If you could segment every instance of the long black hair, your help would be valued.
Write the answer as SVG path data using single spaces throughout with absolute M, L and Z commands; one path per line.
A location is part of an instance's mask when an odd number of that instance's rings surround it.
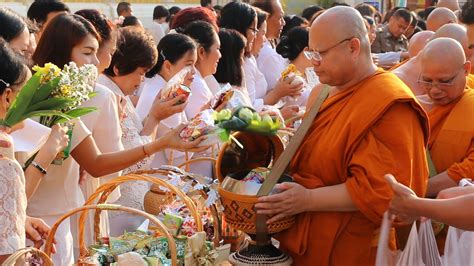
M 221 28 L 218 35 L 220 39 L 221 45 L 221 52 L 222 56 L 218 63 L 217 72 L 213 75 L 219 83 L 228 83 L 235 86 L 242 86 L 243 76 L 242 61 L 243 63 L 243 52 L 246 46 L 246 39 L 237 30 Z
M 234 29 L 241 33 L 244 37 L 247 36 L 247 31 L 251 26 L 255 19 L 257 15 L 255 9 L 247 3 L 237 2 L 230 2 L 224 6 L 221 12 L 221 18 L 220 16 L 219 26 L 223 28 Z
M 160 41 L 157 47 L 158 53 L 158 58 L 157 62 L 153 67 L 146 75 L 147 78 L 151 78 L 160 72 L 162 68 L 165 61 L 166 60 L 173 64 L 180 60 L 188 51 L 192 51 L 197 49 L 196 43 L 189 36 L 182 34 L 177 33 L 175 34 L 168 34 L 163 37 Z
M 1 37 L 8 42 L 12 41 L 14 39 L 18 36 L 24 31 L 27 26 L 22 17 L 13 11 L 7 8 L 0 7 L 0 37 Z

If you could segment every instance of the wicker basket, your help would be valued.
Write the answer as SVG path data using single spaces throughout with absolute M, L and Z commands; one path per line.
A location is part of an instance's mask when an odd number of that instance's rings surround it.
M 268 167 L 280 156 L 284 149 L 283 143 L 280 137 L 242 132 L 238 132 L 233 135 L 248 151 L 240 153 L 236 153 L 238 151 L 237 144 L 233 143 L 223 145 L 216 164 L 216 170 L 218 178 L 221 183 L 226 175 L 242 170 L 251 170 L 258 167 Z M 219 187 L 218 191 L 221 197 L 221 201 L 224 208 L 225 221 L 233 228 L 249 234 L 256 234 L 256 214 L 254 207 L 258 200 L 257 196 L 242 195 L 231 192 Z M 295 221 L 295 217 L 291 216 L 277 222 L 267 225 L 267 230 L 270 234 L 279 232 L 292 226 Z M 239 158 L 238 156 L 244 156 L 245 158 Z
M 28 254 L 32 254 L 42 259 L 43 261 L 43 265 L 48 266 L 54 266 L 53 262 L 50 257 L 44 252 L 38 249 L 31 247 L 27 247 L 29 248 L 24 248 L 17 251 L 11 255 L 4 261 L 2 265 L 10 266 L 15 264 L 21 262 L 22 258 L 23 258 Z
M 67 219 L 71 216 L 77 213 L 86 213 L 87 210 L 100 210 L 119 211 L 123 211 L 135 214 L 140 215 L 150 220 L 151 223 L 155 224 L 160 231 L 168 240 L 171 257 L 171 262 L 173 266 L 177 266 L 177 253 L 176 244 L 172 235 L 168 231 L 164 225 L 160 220 L 153 216 L 149 214 L 142 211 L 131 208 L 125 207 L 119 205 L 109 204 L 100 204 L 96 205 L 85 205 L 81 207 L 75 209 L 69 212 L 64 215 L 53 225 L 46 241 L 44 250 L 47 256 L 50 257 L 52 252 L 53 243 L 55 234 L 58 228 L 63 221 Z M 83 231 L 79 232 L 80 250 L 80 256 L 79 260 L 86 258 L 89 254 L 88 250 L 84 241 Z
M 196 206 L 192 200 L 184 193 L 181 190 L 161 179 L 145 175 L 146 174 L 158 174 L 166 176 L 169 172 L 164 170 L 150 170 L 148 171 L 141 171 L 116 178 L 101 186 L 89 197 L 85 203 L 85 205 L 93 204 L 100 195 L 100 197 L 97 202 L 99 204 L 105 203 L 109 195 L 122 183 L 132 181 L 147 181 L 153 184 L 167 188 L 174 194 L 179 196 L 187 206 L 195 220 L 197 231 L 203 231 L 203 226 Z M 84 242 L 85 223 L 87 216 L 87 212 L 82 212 L 79 221 L 79 241 Z M 101 209 L 97 209 L 94 218 L 94 230 L 95 240 L 97 241 L 100 234 L 100 215 Z M 81 250 L 85 248 L 81 246 Z
M 258 196 L 251 196 L 236 194 L 228 191 L 219 187 L 219 193 L 221 197 L 221 201 L 224 207 L 224 213 L 227 223 L 232 227 L 238 230 L 240 230 L 248 234 L 256 234 L 256 214 L 254 207 L 258 200 Z M 295 223 L 295 216 L 289 216 L 281 220 L 267 225 L 267 233 L 272 234 L 277 233 L 289 228 Z

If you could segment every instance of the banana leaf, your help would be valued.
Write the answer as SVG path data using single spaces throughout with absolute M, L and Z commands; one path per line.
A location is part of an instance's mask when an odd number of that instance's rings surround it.
M 91 107 L 86 107 L 82 108 L 78 108 L 67 112 L 65 114 L 71 118 L 77 118 L 85 115 L 97 110 L 97 108 Z M 59 117 L 58 119 L 54 120 L 53 124 L 62 123 L 66 122 L 71 119 L 67 119 Z
M 55 98 L 50 98 L 32 105 L 28 108 L 30 111 L 43 110 L 57 110 L 59 111 L 64 109 L 69 106 L 72 101 L 68 98 L 62 97 L 53 97 Z
M 27 109 L 31 102 L 34 96 L 35 92 L 38 87 L 40 83 L 40 75 L 39 73 L 32 76 L 27 82 L 17 95 L 15 99 L 9 109 L 6 115 L 5 119 L 5 123 L 10 127 L 11 127 L 20 122 L 24 119 Z
M 218 125 L 219 127 L 227 130 L 236 131 L 240 131 L 245 130 L 245 128 L 249 125 L 245 121 L 241 119 L 236 116 L 234 116 L 230 119 L 225 121 L 220 122 Z
M 33 99 L 32 100 L 32 104 L 35 104 L 45 100 L 49 97 L 52 91 L 58 86 L 60 79 L 60 77 L 57 77 L 40 86 L 37 90 Z

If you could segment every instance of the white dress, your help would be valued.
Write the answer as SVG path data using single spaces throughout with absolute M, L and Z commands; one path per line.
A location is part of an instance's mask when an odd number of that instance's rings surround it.
M 287 61 L 277 53 L 275 49 L 271 45 L 269 41 L 265 41 L 261 50 L 256 60 L 257 61 L 257 65 L 259 69 L 263 74 L 268 84 L 267 89 L 269 90 L 275 87 L 282 73 L 287 66 Z
M 25 247 L 25 224 L 27 200 L 25 190 L 25 179 L 22 168 L 14 159 L 4 157 L 0 159 L 0 255 L 5 255 L 14 253 L 17 250 Z M 13 146 L 9 148 L 13 151 Z M 1 132 L 0 132 L 0 134 L 6 134 Z
M 162 25 L 154 21 L 153 21 L 147 29 L 147 31 L 151 34 L 156 45 L 158 45 L 158 44 L 160 41 L 165 35 L 166 34 Z
M 268 85 L 266 80 L 262 72 L 258 69 L 257 64 L 255 57 L 252 54 L 250 57 L 246 57 L 244 61 L 243 67 L 244 71 L 244 83 L 246 87 L 249 97 L 252 103 L 254 110 L 261 111 L 264 105 L 264 98 L 266 94 L 268 89 L 267 90 Z
M 28 202 L 27 212 L 28 216 L 37 217 L 42 219 L 51 227 L 57 220 L 66 213 L 84 204 L 84 199 L 83 194 L 79 185 L 79 165 L 71 156 L 63 161 L 61 165 L 49 165 L 48 172 L 42 179 L 37 189 Z M 55 237 L 58 240 L 56 246 L 57 252 L 52 258 L 55 265 L 70 265 L 74 262 L 73 255 L 73 238 L 71 232 L 71 220 L 67 219 L 61 223 Z M 91 133 L 81 120 L 73 120 L 74 124 L 71 141 L 71 152 Z
M 204 79 L 210 90 L 214 95 L 221 89 L 221 85 L 218 82 L 214 76 L 215 75 L 209 75 L 204 78 Z
M 165 86 L 166 82 L 159 74 L 152 78 L 146 78 L 144 84 L 142 94 L 136 108 L 138 116 L 143 120 L 148 114 L 153 104 L 154 100 L 161 90 Z M 151 168 L 159 168 L 163 165 L 174 165 L 176 166 L 182 163 L 186 160 L 186 153 L 168 149 L 156 153 L 151 164 Z M 171 130 L 181 124 L 187 123 L 187 119 L 184 110 L 183 112 L 175 114 L 168 118 L 160 122 L 157 131 L 156 138 L 162 137 Z M 189 153 L 188 156 L 191 157 L 193 153 Z
M 128 97 L 126 97 L 120 89 L 111 79 L 104 75 L 99 75 L 98 82 L 111 90 L 115 94 L 125 97 L 127 102 L 125 108 L 125 117 L 121 123 L 122 135 L 122 143 L 125 149 L 130 149 L 151 142 L 150 136 L 141 136 L 140 133 L 143 128 L 141 120 L 138 116 L 132 103 Z M 120 186 L 120 191 L 121 197 L 114 203 L 121 205 L 141 210 L 143 210 L 143 199 L 145 194 L 149 189 L 151 185 L 147 182 L 143 181 L 136 181 L 134 182 L 126 182 Z M 110 230 L 111 236 L 116 236 L 122 234 L 124 230 L 131 231 L 135 230 L 144 220 L 142 217 L 122 212 L 109 212 Z M 134 165 L 122 171 L 124 175 L 135 171 L 148 169 L 152 160 L 151 156 L 150 158 L 146 158 Z
M 214 95 L 204 79 L 197 68 L 196 73 L 193 81 L 190 87 L 191 89 L 191 95 L 189 98 L 188 103 L 185 109 L 186 116 L 189 121 L 200 112 L 201 108 L 205 105 L 212 99 Z M 191 165 L 190 170 L 193 173 L 200 174 L 205 176 L 212 177 L 213 170 L 212 169 L 212 162 L 203 161 Z M 202 152 L 194 154 L 193 158 L 207 157 L 211 156 L 212 152 L 210 148 L 209 150 Z

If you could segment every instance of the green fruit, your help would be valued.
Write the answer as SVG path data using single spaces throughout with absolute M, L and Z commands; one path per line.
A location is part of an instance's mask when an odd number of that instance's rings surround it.
M 263 120 L 262 119 L 260 115 L 256 112 L 252 114 L 254 115 L 253 116 L 252 120 L 259 122 Z
M 250 109 L 246 108 L 243 108 L 239 111 L 238 116 L 238 117 L 248 123 L 251 121 L 253 117 L 253 113 Z
M 221 110 L 218 114 L 217 112 L 216 119 L 218 121 L 222 121 L 229 120 L 232 116 L 232 112 L 228 109 L 223 109 L 225 110 Z

